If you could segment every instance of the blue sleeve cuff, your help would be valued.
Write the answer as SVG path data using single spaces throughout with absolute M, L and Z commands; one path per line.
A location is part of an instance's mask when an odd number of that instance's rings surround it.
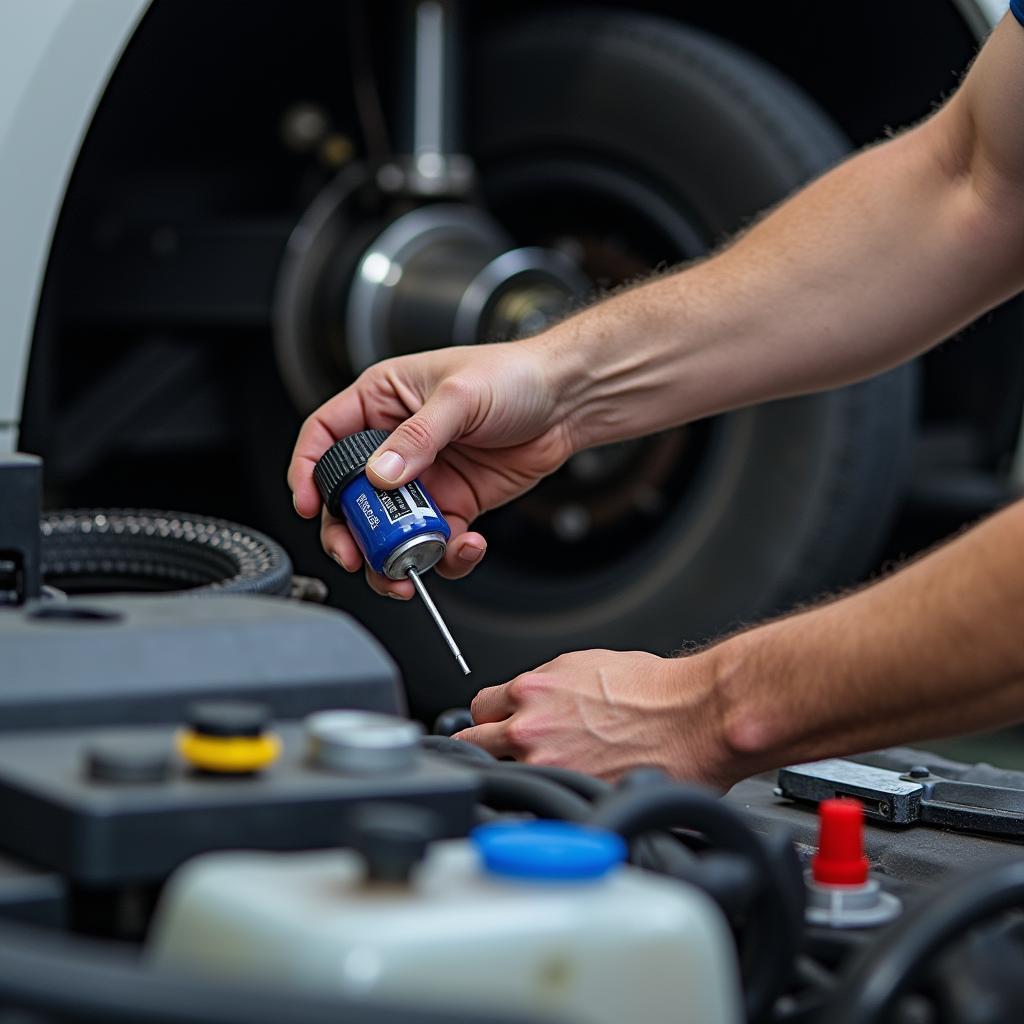
M 1019 22 L 1024 26 L 1024 0 L 1011 0 L 1010 5 L 1010 10 Z

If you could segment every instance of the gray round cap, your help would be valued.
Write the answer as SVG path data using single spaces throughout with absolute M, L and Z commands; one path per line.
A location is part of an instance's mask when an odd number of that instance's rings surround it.
M 314 765 L 334 771 L 355 774 L 380 774 L 404 771 L 414 766 L 424 728 L 416 722 L 376 712 L 339 710 L 314 713 L 305 720 L 310 756 Z

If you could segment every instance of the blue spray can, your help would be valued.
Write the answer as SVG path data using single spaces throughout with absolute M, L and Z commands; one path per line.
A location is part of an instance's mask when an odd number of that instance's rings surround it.
M 395 580 L 410 578 L 465 674 L 469 668 L 420 578 L 442 558 L 452 530 L 420 481 L 413 481 L 392 490 L 377 489 L 366 477 L 365 467 L 370 457 L 390 435 L 385 430 L 365 430 L 340 439 L 325 452 L 314 468 L 314 478 L 328 512 L 346 524 L 372 571 Z

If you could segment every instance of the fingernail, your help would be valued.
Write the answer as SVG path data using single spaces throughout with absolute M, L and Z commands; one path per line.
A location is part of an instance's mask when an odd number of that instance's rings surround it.
M 351 571 L 345 564 L 340 554 L 336 552 L 331 552 L 330 555 L 333 560 L 342 568 L 347 571 Z
M 404 602 L 407 599 L 398 594 L 389 591 L 387 593 L 387 597 L 396 600 Z
M 485 548 L 477 545 L 467 544 L 460 548 L 458 556 L 460 559 L 470 563 L 478 562 L 485 554 Z
M 382 479 L 389 481 L 398 481 L 406 466 L 405 460 L 398 453 L 388 450 L 379 455 L 368 464 Z
M 298 508 L 297 499 L 296 495 L 293 492 L 292 496 L 293 506 L 296 513 L 301 515 Z

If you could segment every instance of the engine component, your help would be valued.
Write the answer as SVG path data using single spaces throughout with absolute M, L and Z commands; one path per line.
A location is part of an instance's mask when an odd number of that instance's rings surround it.
M 37 526 L 42 484 L 42 462 L 34 456 L 21 454 L 0 455 L 0 492 L 3 496 L 0 506 L 0 605 L 18 605 L 39 596 L 41 585 L 39 532 Z
M 334 706 L 399 714 L 405 708 L 397 668 L 376 640 L 353 620 L 336 611 L 285 599 L 232 596 L 183 598 L 178 596 L 94 596 L 39 603 L 0 613 L 0 731 L 176 721 L 184 714 L 188 704 L 199 698 L 256 700 L 267 704 L 277 717 L 293 718 Z
M 869 817 L 899 825 L 923 824 L 964 831 L 990 833 L 1020 838 L 1024 832 L 1024 789 L 947 779 L 933 774 L 926 765 L 913 766 L 903 773 L 843 759 L 829 759 L 781 769 L 778 778 L 778 795 L 791 799 L 816 802 L 840 795 L 853 797 L 860 801 Z
M 292 563 L 283 548 L 269 537 L 236 523 L 178 512 L 117 509 L 113 510 L 66 510 L 46 514 L 41 520 L 43 573 L 49 582 L 66 589 L 195 589 L 231 593 L 290 594 L 292 579 Z
M 806 915 L 809 923 L 834 928 L 855 928 L 874 927 L 887 923 L 899 915 L 902 905 L 897 897 L 882 890 L 879 882 L 869 876 L 869 862 L 864 855 L 863 838 L 863 808 L 858 801 L 850 799 L 830 799 L 822 802 L 819 809 L 820 827 L 818 852 L 813 859 L 811 869 L 805 876 L 808 900 Z
M 0 856 L 0 919 L 50 927 L 61 927 L 67 923 L 67 889 L 65 880 L 56 874 L 5 856 Z
M 147 781 L 113 782 L 88 770 L 99 742 L 108 753 L 118 746 L 134 751 L 140 744 L 169 753 L 174 749 L 176 731 L 172 726 L 98 731 L 85 730 L 26 733 L 0 738 L 0 818 L 19 822 L 0 836 L 0 846 L 33 863 L 56 869 L 76 882 L 96 887 L 162 880 L 188 857 L 211 850 L 245 847 L 272 851 L 331 847 L 346 837 L 345 809 L 369 800 L 405 800 L 436 812 L 444 836 L 464 835 L 470 826 L 478 789 L 477 775 L 452 760 L 422 751 L 406 771 L 348 771 L 308 758 L 308 738 L 304 725 L 284 722 L 274 726 L 282 744 L 279 758 L 256 774 L 211 772 L 205 759 L 200 769 L 179 760 L 165 776 Z M 210 710 L 196 710 L 192 722 L 209 719 Z
M 592 1024 L 618 1024 L 625 1020 L 673 1024 L 683 1015 L 702 1024 L 734 1024 L 741 1019 L 733 944 L 717 907 L 695 887 L 624 865 L 626 845 L 616 834 L 561 821 L 486 825 L 469 839 L 431 845 L 422 866 L 413 867 L 426 840 L 407 833 L 385 842 L 380 828 L 371 850 L 286 855 L 227 853 L 199 858 L 171 879 L 154 924 L 149 956 L 157 966 L 239 979 L 302 979 L 309 989 L 373 997 L 379 993 L 408 1006 L 446 1005 L 466 1009 L 486 1004 L 496 1010 Z M 377 881 L 381 859 L 388 864 L 387 881 Z
M 902 890 L 952 881 L 964 864 L 997 866 L 1020 848 L 1011 836 L 979 835 L 934 828 L 895 828 L 867 814 L 865 821 L 865 851 L 877 876 L 889 885 Z M 737 784 L 723 800 L 759 831 L 783 830 L 791 835 L 806 867 L 818 846 L 818 823 L 815 804 L 807 801 L 792 801 L 778 796 L 777 772 L 761 774 Z M 901 751 L 898 760 L 907 767 L 915 765 L 939 767 L 928 759 L 936 757 L 920 750 Z M 1000 775 L 1017 776 L 1019 785 L 1024 786 L 1024 773 L 1000 771 Z M 972 776 L 977 768 L 987 768 L 986 775 L 994 770 L 989 766 L 970 766 Z M 875 753 L 864 757 L 878 760 L 881 755 Z M 968 765 L 961 765 L 959 770 L 968 770 Z
M 189 725 L 175 736 L 177 751 L 185 763 L 203 772 L 222 775 L 254 774 L 274 763 L 280 755 L 280 739 L 268 728 L 270 715 L 266 706 L 249 702 L 201 702 L 189 709 Z
M 751 1020 L 760 1020 L 785 989 L 802 939 L 805 895 L 788 835 L 760 837 L 750 830 L 742 819 L 730 808 L 703 790 L 674 784 L 657 776 L 652 780 L 641 776 L 634 787 L 615 794 L 600 803 L 591 821 L 633 839 L 659 829 L 684 828 L 701 833 L 714 847 L 737 855 L 757 872 L 745 916 L 746 926 L 740 956 L 747 1014 Z
M 914 990 L 914 986 L 922 981 L 937 954 L 972 928 L 1010 910 L 1019 912 L 1024 902 L 1024 864 L 1015 858 L 998 865 L 973 870 L 930 900 L 922 902 L 863 951 L 835 992 L 824 1018 L 838 1024 L 868 1024 L 893 1018 L 892 1011 L 900 998 Z M 989 1021 L 1017 1019 L 1021 1008 L 1017 1005 L 1012 1018 L 989 1016 Z
M 415 764 L 423 730 L 419 723 L 371 712 L 349 711 L 327 711 L 311 716 L 307 721 L 311 761 L 323 767 L 345 772 L 375 774 L 410 770 Z
M 389 436 L 386 430 L 365 430 L 340 439 L 321 456 L 314 469 L 314 477 L 328 513 L 346 522 L 367 563 L 373 571 L 395 580 L 410 579 L 464 674 L 468 675 L 470 670 L 447 626 L 422 582 L 421 574 L 432 568 L 443 556 L 451 531 L 440 511 L 421 483 L 412 481 L 394 490 L 382 490 L 369 483 L 364 471 L 370 456 Z

